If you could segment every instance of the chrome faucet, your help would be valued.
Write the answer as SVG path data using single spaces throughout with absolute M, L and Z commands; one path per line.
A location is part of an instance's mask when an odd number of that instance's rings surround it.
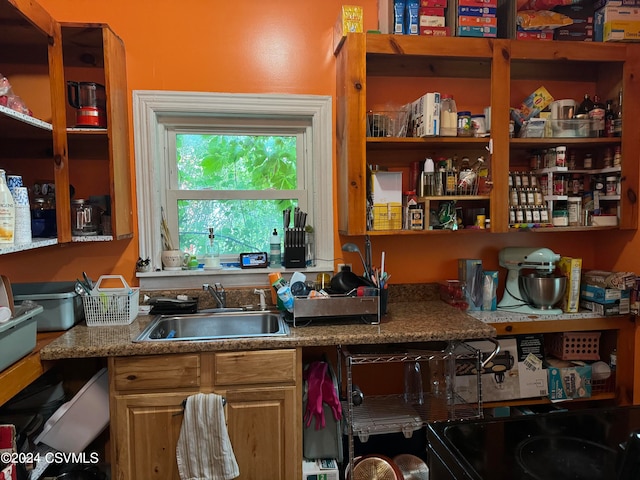
M 226 293 L 221 283 L 215 283 L 213 288 L 210 284 L 203 284 L 203 290 L 208 291 L 215 299 L 217 304 L 217 308 L 226 308 Z
M 266 295 L 264 289 L 254 289 L 254 294 L 260 295 L 259 296 L 260 310 L 265 312 L 266 308 Z

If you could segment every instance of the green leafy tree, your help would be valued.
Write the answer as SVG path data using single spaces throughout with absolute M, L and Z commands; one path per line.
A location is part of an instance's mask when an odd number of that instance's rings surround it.
M 270 189 L 279 190 L 294 190 L 297 184 L 296 140 L 294 136 L 275 136 L 191 134 L 181 134 L 176 137 L 178 185 L 179 190 L 258 191 Z M 284 198 L 280 200 L 182 200 L 178 201 L 179 237 L 180 248 L 186 251 L 193 250 L 199 253 L 204 253 L 208 244 L 209 227 L 214 227 L 215 241 L 222 255 L 251 251 L 262 251 L 267 248 L 269 236 L 273 228 L 282 229 L 282 211 L 288 207 L 294 207 L 297 201 Z

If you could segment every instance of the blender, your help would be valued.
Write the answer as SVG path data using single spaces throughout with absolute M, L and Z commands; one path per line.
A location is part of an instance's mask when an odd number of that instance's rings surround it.
M 107 128 L 106 109 L 106 94 L 104 85 L 93 82 L 82 82 L 68 81 L 67 85 L 68 101 L 71 106 L 76 109 L 76 127 L 82 127 L 103 128 Z
M 561 314 L 564 310 L 554 307 L 563 297 L 566 287 L 566 277 L 554 275 L 555 265 L 560 259 L 560 255 L 547 248 L 525 247 L 508 247 L 501 250 L 499 254 L 499 264 L 508 270 L 503 297 L 496 307 L 500 310 L 520 313 L 541 314 Z

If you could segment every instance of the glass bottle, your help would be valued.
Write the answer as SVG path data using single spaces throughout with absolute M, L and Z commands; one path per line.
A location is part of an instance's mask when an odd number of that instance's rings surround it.
M 579 105 L 576 111 L 576 116 L 581 115 L 587 115 L 587 117 L 580 117 L 583 118 L 587 118 L 590 110 L 593 108 L 593 102 L 591 99 L 589 94 L 585 94 L 583 99 L 581 103 Z
M 606 101 L 605 112 L 605 137 L 614 137 L 614 123 L 615 115 L 613 109 L 613 100 L 610 99 Z
M 605 106 L 600 100 L 599 96 L 595 94 L 592 106 L 588 113 L 591 122 L 591 126 L 592 136 L 597 137 L 604 137 L 605 133 Z
M 440 136 L 457 136 L 457 107 L 452 95 L 446 93 L 441 95 L 441 101 Z
M 618 101 L 615 107 L 614 112 L 614 119 L 613 121 L 614 125 L 613 129 L 614 137 L 620 137 L 622 134 L 622 118 L 623 98 L 622 100 L 623 92 L 620 88 L 618 95 Z

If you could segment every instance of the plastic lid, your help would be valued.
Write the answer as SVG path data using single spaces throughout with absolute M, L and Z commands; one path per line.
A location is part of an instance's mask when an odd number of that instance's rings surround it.
M 453 95 L 452 94 L 444 93 L 445 94 L 441 94 L 441 99 L 452 99 L 453 97 Z
M 469 116 L 471 115 L 471 112 L 469 111 L 460 111 L 459 113 L 458 111 L 458 116 L 464 115 Z

